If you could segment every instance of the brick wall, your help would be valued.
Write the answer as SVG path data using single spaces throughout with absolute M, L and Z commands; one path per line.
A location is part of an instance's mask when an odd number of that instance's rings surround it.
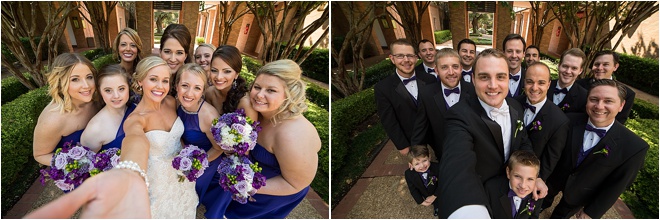
M 502 45 L 503 40 L 507 35 L 511 33 L 513 20 L 510 15 L 510 10 L 512 9 L 503 6 L 498 1 L 496 8 L 494 27 L 495 31 L 494 30 L 493 43 L 493 47 L 498 49 L 503 50 Z M 513 5 L 513 2 L 509 2 L 508 1 L 509 5 Z
M 468 37 L 468 30 L 467 30 L 469 23 L 467 19 L 466 2 L 453 2 L 449 4 L 450 29 L 452 34 L 453 48 L 457 48 L 457 45 L 459 41 Z
M 191 36 L 191 48 L 189 48 L 189 56 L 193 56 L 194 52 L 194 46 L 196 43 L 195 39 L 197 35 L 198 14 L 199 10 L 199 1 L 182 1 L 182 7 L 180 11 L 179 19 L 180 23 L 187 27 L 190 32 Z

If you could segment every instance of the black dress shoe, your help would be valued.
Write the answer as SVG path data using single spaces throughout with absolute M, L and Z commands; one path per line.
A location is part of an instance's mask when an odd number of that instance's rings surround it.
M 439 209 L 438 208 L 434 208 L 434 216 L 438 216 Z

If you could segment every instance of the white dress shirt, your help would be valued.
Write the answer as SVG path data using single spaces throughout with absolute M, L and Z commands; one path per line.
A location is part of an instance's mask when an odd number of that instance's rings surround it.
M 454 88 L 449 88 L 442 83 L 439 84 L 441 84 L 442 92 L 441 90 L 442 94 L 443 95 L 448 106 L 451 107 L 459 101 L 460 99 L 460 92 L 459 93 L 459 94 L 453 93 L 452 93 L 448 96 L 445 95 L 444 90 L 445 89 L 452 89 Z M 461 92 L 461 88 L 460 83 L 458 83 L 457 87 Z
M 464 75 L 466 76 L 462 76 L 464 80 L 464 81 L 469 82 L 471 82 L 471 76 L 469 75 Z M 461 75 L 463 71 L 468 72 L 472 71 L 473 70 L 472 66 L 471 68 L 467 70 L 460 70 L 462 71 L 461 73 Z M 474 75 L 474 73 L 471 74 Z
M 404 85 L 409 93 L 410 94 L 417 100 L 418 95 L 418 91 L 417 80 L 420 80 L 418 79 L 415 80 L 408 83 L 409 84 Z M 405 79 L 409 79 L 410 78 L 405 78 L 401 76 L 398 72 L 398 70 L 396 70 L 397 75 L 403 83 L 404 78 Z M 415 76 L 414 72 L 413 74 L 411 77 L 411 78 Z
M 519 84 L 522 80 L 522 76 L 521 74 L 522 70 L 522 66 L 519 71 L 516 73 L 511 75 L 517 76 L 516 75 L 520 76 L 519 80 L 517 81 L 516 81 L 511 78 L 510 79 L 509 86 L 510 94 L 515 95 L 516 89 L 517 89 Z
M 559 93 L 555 94 L 553 89 L 553 102 L 555 105 L 559 105 L 560 102 L 563 101 L 563 100 L 567 94 L 561 93 Z M 571 91 L 570 90 L 574 84 L 571 85 L 566 87 L 567 91 Z M 558 89 L 562 89 L 559 85 L 559 83 L 557 83 L 556 88 Z
M 511 130 L 512 126 L 518 126 L 511 124 L 511 119 L 510 112 L 506 114 L 502 115 L 498 114 L 493 114 L 493 110 L 495 107 L 490 106 L 486 104 L 486 103 L 479 99 L 479 102 L 486 112 L 488 116 L 500 126 L 503 141 L 504 153 L 504 161 L 507 161 L 510 154 Z M 499 109 L 505 111 L 509 112 L 509 107 L 505 99 Z
M 532 122 L 547 100 L 547 98 L 544 98 L 544 100 L 540 102 L 533 105 L 532 105 L 527 98 L 526 103 L 536 107 L 536 112 L 532 112 L 530 109 L 525 108 L 524 114 L 524 120 L 525 126 L 527 126 Z
M 435 70 L 436 69 L 425 65 L 426 64 L 422 62 L 424 69 L 426 72 L 436 77 L 437 78 L 438 78 L 437 71 L 438 70 Z M 428 72 L 428 69 L 432 69 L 435 71 L 437 72 Z
M 601 139 L 595 132 L 593 132 L 585 130 L 583 138 L 583 151 L 585 152 L 589 150 L 595 146 Z M 590 120 L 589 118 L 588 123 L 588 124 L 598 129 L 602 129 L 606 130 L 607 133 L 614 123 L 614 121 L 609 125 L 605 127 L 598 127 L 594 126 Z

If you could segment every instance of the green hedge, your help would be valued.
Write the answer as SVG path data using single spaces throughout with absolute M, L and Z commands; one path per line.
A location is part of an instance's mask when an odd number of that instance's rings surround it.
M 329 69 L 328 65 L 329 57 L 329 49 L 319 49 L 317 48 L 306 58 L 300 66 L 304 70 L 302 74 L 308 77 L 325 83 L 329 83 Z M 303 47 L 303 53 L 306 53 L 309 49 L 309 47 Z
M 307 83 L 306 94 L 307 99 L 311 102 L 327 111 L 329 111 L 329 91 L 313 83 Z
M 373 65 L 366 69 L 365 80 L 363 86 L 363 88 L 368 88 L 374 85 L 379 81 L 384 78 L 395 73 L 396 68 L 389 58 L 386 58 L 386 59 L 378 63 Z
M 624 201 L 632 211 L 636 218 L 643 218 L 658 219 L 658 181 L 659 177 L 658 160 L 658 125 L 659 121 L 656 119 L 630 119 L 625 123 L 627 127 L 647 142 L 650 146 L 646 156 L 644 165 L 638 174 L 632 185 L 622 196 Z
M 1 104 L 3 105 L 14 100 L 23 94 L 27 93 L 30 90 L 20 82 L 17 77 L 11 76 L 1 80 L 1 89 L 2 97 Z M 31 75 L 27 73 L 22 73 L 28 80 L 32 81 Z
M 439 31 L 435 31 L 434 34 L 436 44 L 440 44 L 452 39 L 451 31 L 449 30 L 443 30 Z
M 641 58 L 636 56 L 624 54 L 620 54 L 619 67 L 616 72 L 616 79 L 626 84 L 648 93 L 656 96 L 658 95 L 659 71 L 659 62 L 660 61 L 648 58 Z
M 329 162 L 329 112 L 317 106 L 313 103 L 307 101 L 308 109 L 302 114 L 315 126 L 322 143 L 320 151 L 318 153 L 318 167 L 317 172 L 313 181 L 311 184 L 312 187 L 326 203 L 328 203 L 329 189 L 329 172 L 330 174 Z
M 92 49 L 79 53 L 84 56 L 89 60 L 91 60 L 89 61 L 97 59 L 100 57 L 104 55 L 106 55 L 103 49 L 101 48 L 95 48 L 97 49 Z
M 257 60 L 247 56 L 243 56 L 242 58 L 243 64 L 243 68 L 245 68 L 250 72 L 253 74 L 257 74 L 256 73 L 262 66 L 262 64 L 258 61 Z
M 118 61 L 114 59 L 112 54 L 106 54 L 108 55 L 104 55 L 92 61 L 92 63 L 97 70 L 99 70 L 104 67 L 111 64 L 117 64 L 118 62 Z
M 15 181 L 17 181 L 16 177 L 21 173 L 28 172 L 36 172 L 36 170 L 24 170 L 29 161 L 33 160 L 32 144 L 33 146 L 33 132 L 40 114 L 45 107 L 50 101 L 51 97 L 47 93 L 47 87 L 46 86 L 33 90 L 2 106 L 1 111 L 2 119 L 1 128 L 1 150 L 2 158 L 1 163 L 2 177 L 2 185 L 3 205 L 6 193 L 11 191 L 10 185 Z
M 376 112 L 376 104 L 373 87 L 339 100 L 332 102 L 332 113 L 333 131 L 331 135 L 332 141 L 332 162 L 341 164 L 350 146 L 348 146 L 352 131 L 358 125 Z M 333 173 L 341 167 L 336 164 L 331 169 Z
M 659 112 L 658 105 L 653 104 L 644 100 L 639 99 L 635 98 L 629 118 L 634 119 L 638 118 L 645 119 L 653 119 L 658 120 Z

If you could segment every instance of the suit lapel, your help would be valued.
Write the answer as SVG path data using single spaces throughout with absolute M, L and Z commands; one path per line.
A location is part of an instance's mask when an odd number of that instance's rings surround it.
M 600 159 L 604 159 L 610 156 L 601 153 L 595 154 L 594 153 L 598 152 L 605 148 L 606 146 L 610 149 L 608 153 L 612 153 L 612 150 L 616 148 L 616 141 L 619 127 L 619 123 L 615 122 L 614 124 L 606 134 L 592 149 L 578 168 L 579 169 L 588 165 Z
M 511 201 L 509 197 L 508 196 L 508 192 L 502 194 L 504 195 L 500 197 L 500 203 L 508 218 L 511 219 L 513 218 L 512 208 L 511 205 Z
M 442 114 L 443 116 L 446 111 L 447 111 L 447 107 L 448 105 L 446 102 L 440 83 L 439 82 L 434 96 L 434 100 L 436 105 Z
M 416 108 L 415 100 L 413 100 L 413 96 L 409 93 L 404 84 L 399 80 L 398 76 L 395 75 L 393 81 L 394 79 L 394 85 L 396 93 L 407 103 L 404 103 L 410 105 L 414 108 Z M 419 83 L 419 81 L 421 80 L 415 80 Z M 418 88 L 419 86 L 419 84 L 418 83 Z
M 476 97 L 474 97 L 472 103 L 472 107 L 476 109 L 476 110 L 481 113 L 479 114 L 481 119 L 485 124 L 489 130 L 497 145 L 500 152 L 500 156 L 504 154 L 503 140 L 502 137 L 501 128 L 498 123 L 494 121 L 490 118 L 488 116 Z
M 577 123 L 573 128 L 572 135 L 572 140 L 571 146 L 573 146 L 571 150 L 572 151 L 570 156 L 571 158 L 571 167 L 575 167 L 577 164 L 578 156 L 580 152 L 580 149 L 582 149 L 584 144 L 584 138 L 585 124 L 581 123 Z
M 510 118 L 511 124 L 511 134 L 510 145 L 513 146 L 517 146 L 518 144 L 517 139 L 518 141 L 517 134 L 518 124 L 518 120 L 519 116 L 518 115 L 519 113 L 513 108 L 509 105 Z
M 549 104 L 555 105 L 551 101 L 546 99 L 546 103 L 539 109 L 539 111 L 533 119 L 532 121 L 526 128 L 528 132 L 528 137 L 532 135 L 531 130 L 532 126 L 533 127 L 533 122 L 540 121 L 542 125 L 544 121 L 544 117 L 548 114 L 548 110 L 550 107 L 545 105 L 551 105 Z

